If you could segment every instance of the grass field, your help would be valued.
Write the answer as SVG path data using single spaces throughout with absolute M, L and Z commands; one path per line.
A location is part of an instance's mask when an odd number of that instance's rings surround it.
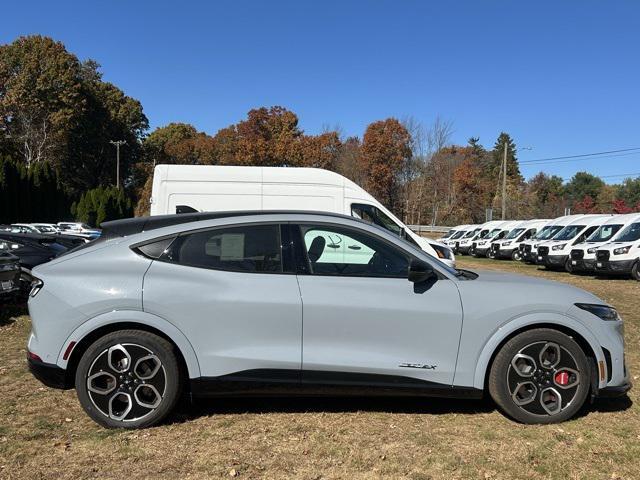
M 461 401 L 422 399 L 229 399 L 183 406 L 167 425 L 141 431 L 108 431 L 91 422 L 81 409 L 74 392 L 46 389 L 26 371 L 25 342 L 31 325 L 24 309 L 2 307 L 0 322 L 0 478 L 195 478 L 372 478 L 379 477 L 425 479 L 435 478 L 508 479 L 640 479 L 640 424 L 639 389 L 632 390 L 628 399 L 597 402 L 578 418 L 565 424 L 546 426 L 523 426 L 504 418 L 489 401 Z M 559 280 L 587 289 L 617 307 L 626 321 L 627 362 L 636 385 L 640 374 L 640 283 L 631 280 L 613 279 L 605 280 L 537 270 L 534 266 L 461 257 L 458 266 L 473 269 L 498 269 Z

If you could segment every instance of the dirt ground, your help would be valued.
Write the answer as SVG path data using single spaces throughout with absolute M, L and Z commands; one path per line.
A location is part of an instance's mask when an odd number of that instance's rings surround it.
M 629 397 L 613 401 L 598 401 L 573 421 L 551 426 L 522 426 L 507 419 L 488 401 L 456 401 L 424 398 L 228 399 L 192 405 L 185 403 L 165 425 L 141 431 L 105 430 L 89 420 L 80 407 L 74 392 L 46 389 L 27 372 L 24 347 L 31 324 L 24 308 L 2 306 L 0 317 L 0 478 L 32 479 L 45 478 L 268 478 L 373 478 L 380 477 L 422 479 L 640 479 L 640 426 L 639 387 L 631 391 Z M 587 289 L 618 308 L 626 322 L 627 362 L 636 385 L 640 374 L 640 282 L 624 279 L 599 279 L 538 270 L 535 266 L 460 257 L 458 266 L 471 269 L 497 269 L 555 279 Z

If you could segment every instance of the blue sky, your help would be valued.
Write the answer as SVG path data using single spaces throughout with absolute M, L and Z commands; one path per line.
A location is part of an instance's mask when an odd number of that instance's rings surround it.
M 22 35 L 38 33 L 57 38 L 82 59 L 92 58 L 101 63 L 104 77 L 141 101 L 153 128 L 174 121 L 188 122 L 209 133 L 242 119 L 250 108 L 280 104 L 296 112 L 306 133 L 318 133 L 326 126 L 340 125 L 345 134 L 361 136 L 368 123 L 381 118 L 411 116 L 427 125 L 438 115 L 455 123 L 454 142 L 463 143 L 471 136 L 479 136 L 483 145 L 491 147 L 500 131 L 507 131 L 523 149 L 518 156 L 523 160 L 640 147 L 640 2 L 630 0 L 610 1 L 327 1 L 150 1 L 56 2 L 48 1 L 6 2 L 0 22 L 0 44 Z M 543 165 L 544 170 L 568 178 L 579 169 L 605 175 L 640 172 L 640 150 L 626 155 Z M 527 178 L 542 168 L 522 165 Z

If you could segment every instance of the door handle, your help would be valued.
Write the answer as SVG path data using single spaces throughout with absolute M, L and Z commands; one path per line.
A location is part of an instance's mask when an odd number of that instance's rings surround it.
M 361 250 L 361 246 L 351 245 L 347 247 L 350 249 L 353 250 Z

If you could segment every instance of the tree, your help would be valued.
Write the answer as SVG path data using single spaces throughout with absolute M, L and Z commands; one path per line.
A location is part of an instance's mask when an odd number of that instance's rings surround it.
M 595 200 L 590 195 L 586 195 L 579 201 L 574 203 L 574 213 L 580 214 L 584 214 L 597 213 L 597 209 Z
M 624 201 L 628 205 L 636 205 L 640 203 L 640 177 L 633 179 L 629 178 L 625 179 L 619 187 L 618 192 L 618 198 Z
M 398 212 L 400 206 L 399 176 L 406 164 L 411 158 L 411 136 L 405 127 L 396 118 L 390 118 L 385 120 L 372 123 L 367 128 L 363 138 L 361 162 L 361 167 L 367 176 L 365 184 L 369 192 L 385 205 L 393 211 Z
M 616 214 L 626 214 L 631 213 L 635 210 L 626 204 L 625 200 L 621 199 L 617 199 L 613 201 L 612 206 L 612 212 Z
M 503 162 L 505 143 L 507 146 L 507 181 L 516 184 L 524 181 L 520 171 L 516 151 L 517 153 L 516 145 L 508 133 L 501 132 L 494 146 L 491 157 L 486 166 L 488 176 L 497 180 L 501 175 L 501 170 Z
M 336 131 L 326 132 L 316 136 L 303 135 L 300 139 L 301 153 L 301 166 L 326 169 L 335 171 L 339 154 L 341 149 L 341 142 Z
M 69 130 L 79 123 L 79 116 L 85 107 L 82 92 L 82 71 L 80 63 L 75 56 L 67 52 L 63 44 L 42 36 L 19 37 L 12 44 L 0 46 L 0 130 L 5 131 L 9 141 L 20 154 L 27 167 L 39 162 L 52 160 L 65 155 Z
M 531 208 L 530 216 L 541 218 L 554 218 L 562 214 L 564 206 L 564 199 L 563 201 L 564 192 L 563 181 L 561 177 L 540 172 L 528 181 L 527 192 L 528 202 Z
M 599 195 L 605 184 L 602 179 L 586 172 L 577 172 L 565 186 L 567 196 L 570 202 L 574 203 L 574 208 L 577 203 L 582 202 L 586 197 L 590 197 L 593 201 L 597 201 Z

